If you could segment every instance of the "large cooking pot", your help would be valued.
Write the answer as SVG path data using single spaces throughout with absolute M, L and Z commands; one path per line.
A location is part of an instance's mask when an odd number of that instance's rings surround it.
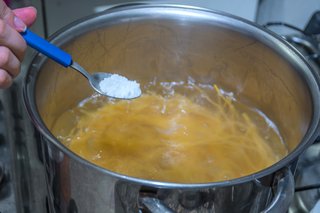
M 228 181 L 194 184 L 169 183 L 140 179 L 114 173 L 90 163 L 68 150 L 51 132 L 56 119 L 65 111 L 77 105 L 79 101 L 93 93 L 86 80 L 80 75 L 72 70 L 61 67 L 40 54 L 35 57 L 25 78 L 24 97 L 26 107 L 36 127 L 42 135 L 41 157 L 47 172 L 47 181 L 49 193 L 48 206 L 52 212 L 140 212 L 240 212 L 285 212 L 292 198 L 294 186 L 292 173 L 294 163 L 302 152 L 316 139 L 319 122 L 319 87 L 316 73 L 311 69 L 298 52 L 280 38 L 240 18 L 203 9 L 165 5 L 127 5 L 113 8 L 102 13 L 83 19 L 65 28 L 53 37 L 52 41 L 73 55 L 74 59 L 90 71 L 113 71 L 139 81 L 142 85 L 155 79 L 166 81 L 187 81 L 189 76 L 201 83 L 209 84 L 216 83 L 226 90 L 233 91 L 237 97 L 249 100 L 277 124 L 289 150 L 289 154 L 284 159 L 257 173 Z

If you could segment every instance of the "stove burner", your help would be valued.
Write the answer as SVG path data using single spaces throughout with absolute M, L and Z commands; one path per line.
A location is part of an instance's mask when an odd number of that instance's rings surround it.
M 320 177 L 320 143 L 316 143 L 307 149 L 307 151 L 300 157 L 297 169 L 295 181 L 296 181 L 296 187 L 295 191 L 296 191 L 294 199 L 293 204 L 290 208 L 290 213 L 303 212 L 310 212 L 316 204 L 320 199 L 320 181 L 319 183 Z

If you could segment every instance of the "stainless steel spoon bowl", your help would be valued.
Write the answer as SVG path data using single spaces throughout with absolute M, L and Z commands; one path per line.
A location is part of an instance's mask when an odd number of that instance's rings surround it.
M 74 62 L 69 66 L 79 72 L 85 77 L 87 78 L 92 88 L 97 92 L 103 95 L 114 98 L 121 99 L 132 99 L 137 98 L 141 96 L 141 90 L 139 86 L 139 84 L 133 84 L 137 86 L 131 90 L 133 91 L 127 91 L 124 96 L 122 91 L 121 93 L 118 89 L 119 92 L 115 92 L 111 93 L 107 90 L 106 92 L 102 87 L 101 89 L 101 82 L 107 79 L 107 78 L 111 78 L 113 74 L 109 73 L 101 72 L 90 74 L 81 66 L 78 63 Z M 118 90 L 113 89 L 112 91 L 116 91 Z M 126 80 L 129 82 L 130 84 L 130 80 Z M 118 85 L 118 87 L 121 86 L 122 85 Z

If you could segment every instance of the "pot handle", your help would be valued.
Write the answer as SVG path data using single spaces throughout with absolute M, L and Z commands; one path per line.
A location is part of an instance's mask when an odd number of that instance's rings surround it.
M 140 202 L 149 212 L 154 213 L 176 213 L 173 210 L 168 207 L 158 199 L 157 198 L 149 197 L 142 197 L 138 200 L 140 200 Z
M 276 181 L 277 183 L 275 188 L 276 192 L 273 199 L 267 208 L 261 211 L 261 213 L 282 213 L 287 212 L 293 198 L 294 194 L 294 178 L 292 173 L 289 168 L 286 168 L 279 173 L 276 177 Z M 149 212 L 156 213 L 174 213 L 174 211 L 165 205 L 163 202 L 156 198 L 147 196 L 138 198 L 140 202 Z
M 283 170 L 279 176 L 278 174 L 278 178 L 276 177 L 278 179 L 276 187 L 276 192 L 272 201 L 267 208 L 260 212 L 263 213 L 272 213 L 287 212 L 288 209 L 294 196 L 294 178 L 292 173 L 289 168 L 287 168 Z

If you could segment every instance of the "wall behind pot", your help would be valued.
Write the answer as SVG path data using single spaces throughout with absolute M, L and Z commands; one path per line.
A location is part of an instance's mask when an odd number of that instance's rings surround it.
M 72 0 L 64 1 L 66 0 L 44 0 L 46 17 L 46 22 L 48 30 L 48 35 L 52 34 L 60 28 L 73 21 L 81 17 L 97 12 L 104 10 L 115 4 L 130 2 L 138 2 L 139 0 Z M 223 11 L 254 21 L 255 19 L 256 11 L 258 0 L 227 0 L 229 1 L 221 0 L 186 0 L 182 1 L 176 0 L 146 0 L 143 2 L 158 3 L 165 3 L 180 4 L 196 6 L 201 7 Z

